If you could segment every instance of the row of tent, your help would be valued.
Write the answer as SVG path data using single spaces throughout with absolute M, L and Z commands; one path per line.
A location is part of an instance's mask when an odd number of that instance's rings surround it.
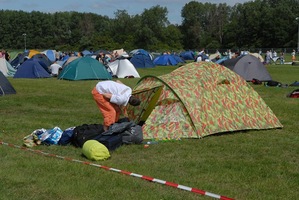
M 230 69 L 239 75 L 247 81 L 252 81 L 253 79 L 257 79 L 261 81 L 268 81 L 272 80 L 272 78 L 263 62 L 263 59 L 260 54 L 256 53 L 251 53 L 243 55 L 237 56 L 239 57 L 229 59 L 229 57 L 227 56 L 222 56 L 218 53 L 216 53 L 209 56 L 209 60 L 218 64 L 220 64 Z M 186 60 L 196 60 L 196 56 L 194 52 L 192 51 L 185 51 L 180 54 L 181 57 Z M 219 59 L 215 59 L 218 55 Z
M 225 133 L 243 130 L 252 130 L 282 128 L 283 126 L 270 108 L 254 89 L 246 81 L 231 70 L 221 65 L 211 62 L 192 62 L 176 69 L 168 74 L 157 76 L 145 76 L 140 79 L 133 89 L 134 95 L 141 99 L 141 103 L 138 107 L 128 106 L 128 112 L 129 118 L 139 124 L 143 124 L 144 139 L 162 139 L 199 138 L 218 133 Z M 0 86 L 5 85 L 5 81 L 6 77 L 0 72 Z
M 243 55 L 245 56 L 240 56 L 236 58 L 223 60 L 220 64 L 230 69 L 239 75 L 247 81 L 250 81 L 254 79 L 257 79 L 261 81 L 267 81 L 272 80 L 272 78 L 264 64 L 254 55 Z M 128 75 L 126 72 L 130 71 L 135 78 L 140 76 L 134 74 L 139 72 L 134 72 L 134 65 L 130 65 L 130 62 L 135 63 L 133 57 L 130 61 L 123 59 L 119 59 L 115 62 L 107 65 L 113 70 L 113 74 L 119 75 L 118 77 L 122 78 Z M 161 66 L 166 65 L 176 65 L 179 63 L 185 63 L 185 61 L 178 56 L 174 55 L 165 54 L 157 57 L 154 61 L 156 64 Z M 146 56 L 141 54 L 140 54 L 140 56 Z
M 170 55 L 162 55 L 153 60 L 149 53 L 143 50 L 139 50 L 134 52 L 131 57 L 120 57 L 112 62 L 108 63 L 104 68 L 103 64 L 92 58 L 91 56 L 81 57 L 74 56 L 58 63 L 63 66 L 63 70 L 58 79 L 78 80 L 95 79 L 99 80 L 100 79 L 105 80 L 109 79 L 113 76 L 120 78 L 130 77 L 141 78 L 136 69 L 137 68 L 151 68 L 157 65 L 162 65 L 164 61 L 166 66 L 170 63 L 176 66 L 178 62 L 184 62 Z M 34 50 L 30 50 L 18 55 L 10 63 L 6 63 L 13 71 L 13 73 L 4 75 L 11 76 L 15 78 L 46 78 L 51 77 L 49 67 L 55 58 L 55 52 L 51 50 L 48 50 L 42 53 Z M 110 74 L 106 72 L 110 72 Z
M 101 80 L 109 79 L 114 76 L 120 78 L 132 77 L 137 78 L 141 78 L 136 68 L 152 68 L 157 65 L 161 65 L 161 62 L 169 63 L 169 62 L 173 63 L 170 65 L 177 65 L 178 63 L 183 61 L 178 58 L 174 58 L 174 56 L 168 55 L 164 55 L 158 56 L 155 60 L 151 60 L 150 56 L 144 53 L 138 53 L 129 58 L 127 57 L 120 57 L 113 61 L 108 63 L 106 67 L 100 62 L 90 57 L 85 57 L 77 58 L 66 65 L 65 66 L 58 77 L 58 79 L 78 80 L 87 79 L 103 79 Z M 93 76 L 91 72 L 97 72 L 97 75 Z
M 157 65 L 162 66 L 171 65 L 176 66 L 180 63 L 184 65 L 185 59 L 189 59 L 188 54 L 192 59 L 192 51 L 187 51 L 179 56 L 172 54 L 163 54 L 154 58 L 146 51 L 142 49 L 138 49 L 130 53 L 130 57 L 120 57 L 114 61 L 109 63 L 105 66 L 98 62 L 93 61 L 91 56 L 81 57 L 70 57 L 61 64 L 63 66 L 63 74 L 58 78 L 71 80 L 100 79 L 107 80 L 114 76 L 119 78 L 132 77 L 138 78 L 140 77 L 136 69 L 140 67 L 145 68 L 151 68 Z M 31 50 L 19 55 L 9 63 L 4 59 L 0 59 L 0 71 L 6 76 L 11 76 L 15 78 L 45 78 L 50 77 L 49 67 L 55 59 L 55 52 L 52 50 L 47 50 L 42 53 L 34 50 Z M 255 79 L 262 81 L 268 81 L 272 79 L 264 64 L 255 55 L 245 55 L 230 59 L 220 59 L 215 62 L 227 67 L 239 75 L 247 81 Z M 67 65 L 71 66 L 68 70 L 64 69 Z M 31 58 L 25 61 L 24 63 L 25 58 Z M 80 59 L 75 62 L 73 61 L 76 59 Z

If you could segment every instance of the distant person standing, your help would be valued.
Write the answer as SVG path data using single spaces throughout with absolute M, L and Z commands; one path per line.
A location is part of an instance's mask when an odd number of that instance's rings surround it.
M 269 51 L 267 51 L 265 57 L 266 64 L 270 64 L 271 60 L 271 52 Z
M 293 48 L 293 51 L 291 55 L 292 55 L 292 62 L 295 62 L 296 58 L 296 52 Z
M 231 59 L 232 59 L 232 53 L 230 48 L 228 51 L 228 58 Z
M 58 64 L 57 65 L 57 61 L 54 62 L 54 63 L 50 65 L 50 68 L 51 74 L 53 77 L 57 77 L 59 73 L 59 70 L 63 68 Z
M 280 56 L 280 64 L 284 64 L 284 53 L 285 52 L 281 51 Z

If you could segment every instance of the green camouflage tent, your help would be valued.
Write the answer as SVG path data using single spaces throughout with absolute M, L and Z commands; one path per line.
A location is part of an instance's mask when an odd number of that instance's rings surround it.
M 110 80 L 113 78 L 112 77 L 104 65 L 95 59 L 94 59 L 90 57 L 81 57 L 72 61 L 67 65 L 66 65 L 63 69 L 59 74 L 58 79 L 77 80 Z
M 238 75 L 226 67 L 210 62 L 194 62 L 181 67 L 168 74 L 157 77 L 153 76 L 146 76 L 139 80 L 133 91 L 142 101 L 141 105 L 137 107 L 128 106 L 128 116 L 137 123 L 144 122 L 143 127 L 144 139 L 159 139 L 198 138 L 217 133 L 254 129 L 262 129 L 279 128 L 283 126 L 272 111 L 254 89 L 243 79 Z

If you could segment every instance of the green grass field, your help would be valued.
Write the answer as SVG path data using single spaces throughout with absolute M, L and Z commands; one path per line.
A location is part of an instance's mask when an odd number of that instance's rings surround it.
M 280 120 L 284 127 L 280 129 L 276 129 L 253 131 L 243 131 L 206 137 L 202 139 L 184 139 L 180 141 L 161 143 L 145 148 L 141 145 L 127 145 L 119 148 L 111 153 L 111 158 L 105 161 L 97 161 L 96 164 L 136 173 L 229 197 L 237 199 L 270 199 L 299 199 L 299 121 L 299 100 L 287 98 L 287 94 L 297 88 L 293 87 L 282 88 L 253 85 L 254 89 L 258 92 Z M 0 200 L 20 199 L 24 200 L 39 199 L 47 200 L 58 199 L 69 200 L 92 199 L 166 199 L 214 199 L 212 198 L 161 184 L 150 182 L 134 177 L 83 164 L 45 156 L 32 152 L 10 147 L 5 145 L 0 145 Z M 57 125 L 62 129 L 87 123 L 102 123 L 102 119 L 90 92 L 98 81 L 72 81 L 58 80 L 54 78 L 46 79 L 18 79 L 8 78 L 18 94 L 0 97 L 0 113 L 1 119 L 0 140 L 7 143 L 23 146 L 23 137 L 40 128 L 52 128 Z M 273 79 L 286 84 L 299 80 L 299 66 L 283 65 L 271 65 L 267 67 Z M 81 149 L 70 146 L 47 146 L 41 145 L 32 149 L 85 161 L 89 161 L 82 156 Z M 150 75 L 160 75 L 171 72 L 177 67 L 155 67 L 157 68 L 138 70 L 141 76 Z M 132 87 L 137 83 L 138 79 L 121 79 L 124 83 Z

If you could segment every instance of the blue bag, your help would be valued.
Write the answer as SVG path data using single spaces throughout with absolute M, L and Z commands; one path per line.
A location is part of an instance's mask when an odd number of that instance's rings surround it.
M 64 130 L 60 139 L 58 142 L 59 145 L 68 145 L 71 141 L 71 140 L 75 127 L 72 127 L 68 128 Z

